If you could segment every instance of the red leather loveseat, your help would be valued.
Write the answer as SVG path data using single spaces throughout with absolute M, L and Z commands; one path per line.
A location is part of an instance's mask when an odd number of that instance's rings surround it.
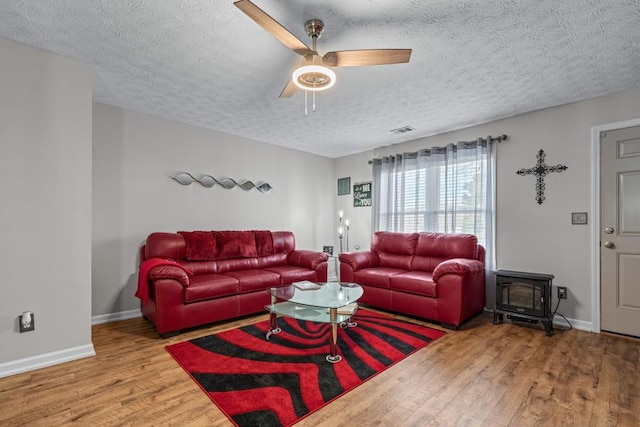
M 376 232 L 373 237 L 370 251 L 344 253 L 340 255 L 340 281 L 359 283 L 365 289 L 359 303 L 440 322 L 444 326 L 455 329 L 470 317 L 483 310 L 485 305 L 485 270 L 484 266 L 485 250 L 477 241 L 477 237 L 469 234 L 411 233 Z
M 264 306 L 270 302 L 268 288 L 303 280 L 327 281 L 327 254 L 308 250 L 296 250 L 294 234 L 287 231 L 195 231 L 172 233 L 157 232 L 149 235 L 140 251 L 140 265 L 137 295 L 141 300 L 142 315 L 155 326 L 159 334 L 166 336 L 176 333 L 183 329 L 264 311 Z

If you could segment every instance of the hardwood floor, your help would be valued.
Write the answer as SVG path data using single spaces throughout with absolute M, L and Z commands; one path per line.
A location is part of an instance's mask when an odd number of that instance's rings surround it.
M 488 313 L 477 317 L 457 331 L 448 331 L 447 335 L 382 373 L 298 423 L 296 427 L 315 426 L 640 426 L 640 341 L 603 334 L 595 334 L 577 330 L 555 331 L 552 337 L 546 337 L 540 326 L 527 326 L 510 324 L 492 325 Z M 93 341 L 97 356 L 0 379 L 0 426 L 57 426 L 71 424 L 91 426 L 113 425 L 136 426 L 159 425 L 198 426 L 228 426 L 232 424 L 164 350 L 163 346 L 266 319 L 263 315 L 190 331 L 166 340 L 159 337 L 149 323 L 140 318 L 93 326 Z

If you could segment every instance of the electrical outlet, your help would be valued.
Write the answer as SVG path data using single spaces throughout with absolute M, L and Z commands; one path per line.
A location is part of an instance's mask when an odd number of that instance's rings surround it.
M 567 299 L 567 287 L 559 287 L 561 286 L 557 287 L 557 295 L 558 299 Z
M 23 315 L 19 315 L 19 332 L 21 333 L 35 330 L 35 325 L 34 314 L 30 312 L 29 317 L 30 315 L 30 320 L 27 324 L 23 323 Z

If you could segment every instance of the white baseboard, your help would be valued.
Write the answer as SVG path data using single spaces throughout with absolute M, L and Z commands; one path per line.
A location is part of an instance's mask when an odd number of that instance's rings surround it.
M 92 317 L 92 325 L 96 325 L 106 323 L 134 318 L 143 316 L 140 309 L 135 309 L 126 311 L 95 316 Z
M 0 378 L 59 364 L 87 357 L 95 356 L 95 352 L 93 344 L 81 346 L 67 349 L 30 357 L 0 364 Z
M 83 346 L 58 351 L 17 360 L 4 363 L 0 363 L 0 378 L 55 365 L 87 357 L 95 356 L 95 352 L 92 344 Z M 91 322 L 94 325 L 133 318 L 142 316 L 140 309 L 136 309 L 115 313 L 111 313 L 105 315 L 93 316 Z
M 556 325 L 567 328 L 571 326 L 575 329 L 582 330 L 590 332 L 593 332 L 592 326 L 592 322 L 585 321 L 574 319 L 569 319 L 566 320 L 560 316 L 556 314 L 553 321 L 554 325 Z M 572 324 L 570 326 L 568 322 L 567 324 L 567 320 Z

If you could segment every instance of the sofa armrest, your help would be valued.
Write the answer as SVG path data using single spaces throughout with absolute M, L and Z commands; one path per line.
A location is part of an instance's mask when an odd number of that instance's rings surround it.
M 188 287 L 189 283 L 189 278 L 187 272 L 182 268 L 174 266 L 159 266 L 152 269 L 149 274 L 150 279 L 155 282 L 156 281 L 164 279 L 173 279 L 181 283 L 183 287 Z
M 480 260 L 461 258 L 447 260 L 437 265 L 432 274 L 432 278 L 437 283 L 438 305 L 437 303 L 438 320 L 443 324 L 457 328 L 462 322 L 471 316 L 483 310 L 485 306 L 485 282 L 484 265 Z
M 440 277 L 447 274 L 453 274 L 462 276 L 476 273 L 484 271 L 484 264 L 477 260 L 462 258 L 455 258 L 444 261 L 437 265 L 432 274 L 433 280 L 437 282 Z
M 294 250 L 288 254 L 287 259 L 288 264 L 315 270 L 320 263 L 328 261 L 328 257 L 327 253 L 308 250 Z
M 354 272 L 360 269 L 370 268 L 379 266 L 379 258 L 377 254 L 372 251 L 363 251 L 361 252 L 355 252 L 343 253 L 339 255 L 339 259 L 340 263 L 344 263 L 349 265 Z
M 146 305 L 148 301 L 149 291 L 149 280 L 151 277 L 151 273 L 155 268 L 168 266 L 171 267 L 176 268 L 186 274 L 194 274 L 189 270 L 182 266 L 175 261 L 170 259 L 156 258 L 151 258 L 143 261 L 140 265 L 138 276 L 137 290 L 136 291 L 135 296 L 141 299 L 142 304 Z M 184 286 L 188 285 L 188 278 L 186 281 Z

